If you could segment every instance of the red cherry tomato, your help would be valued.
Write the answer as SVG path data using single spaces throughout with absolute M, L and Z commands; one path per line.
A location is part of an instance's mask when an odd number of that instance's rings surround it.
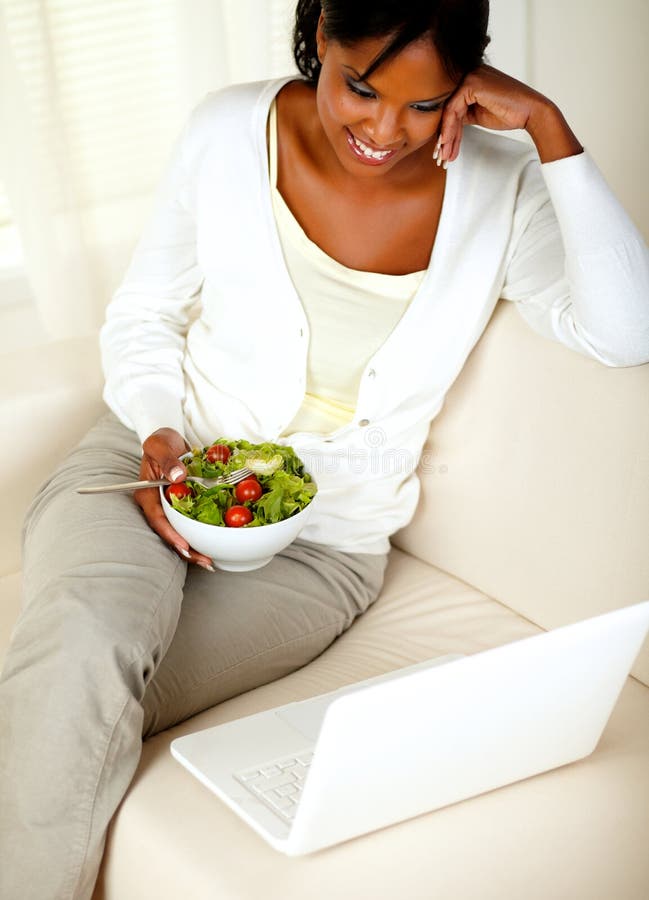
M 236 484 L 235 493 L 236 498 L 240 503 L 251 502 L 255 502 L 262 496 L 262 489 L 260 483 L 254 478 L 248 478 Z
M 241 527 L 249 523 L 253 518 L 252 512 L 246 506 L 231 506 L 225 513 L 224 517 L 226 526 L 231 527 Z
M 164 491 L 169 502 L 171 502 L 171 497 L 175 496 L 181 499 L 188 496 L 193 496 L 193 493 L 190 487 L 184 482 L 177 483 L 174 483 L 168 486 Z
M 227 463 L 231 454 L 230 450 L 226 445 L 220 444 L 214 444 L 207 449 L 205 453 L 206 459 L 211 463 L 218 462 Z

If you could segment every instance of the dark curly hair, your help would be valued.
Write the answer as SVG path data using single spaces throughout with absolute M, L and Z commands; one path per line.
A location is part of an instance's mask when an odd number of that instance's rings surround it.
M 391 39 L 359 79 L 364 80 L 383 63 L 413 41 L 428 35 L 434 44 L 449 75 L 455 79 L 459 79 L 482 63 L 485 49 L 490 40 L 487 32 L 489 12 L 489 0 L 298 0 L 293 33 L 293 54 L 299 71 L 313 84 L 317 84 L 321 66 L 316 52 L 316 31 L 321 10 L 325 16 L 325 36 L 347 47 L 362 39 L 384 37 Z

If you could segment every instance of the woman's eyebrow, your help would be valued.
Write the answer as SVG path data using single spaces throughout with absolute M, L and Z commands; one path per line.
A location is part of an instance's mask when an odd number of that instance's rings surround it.
M 355 69 L 349 65 L 343 64 L 343 67 L 348 69 L 355 75 L 355 79 L 360 83 L 366 84 L 374 93 L 378 94 L 381 93 L 373 87 L 369 81 L 361 79 L 361 74 Z M 454 92 L 455 88 L 450 90 L 432 98 L 412 101 L 412 103 L 429 103 L 438 101 L 447 98 Z

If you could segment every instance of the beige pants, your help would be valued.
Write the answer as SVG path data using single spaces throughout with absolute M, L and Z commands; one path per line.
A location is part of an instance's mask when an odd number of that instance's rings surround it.
M 0 681 L 0 897 L 7 900 L 65 900 L 91 897 L 101 859 L 107 827 L 137 768 L 143 739 L 232 696 L 288 674 L 316 657 L 374 601 L 382 584 L 386 556 L 340 553 L 299 539 L 262 569 L 247 573 L 210 572 L 183 562 L 149 527 L 129 494 L 79 495 L 73 489 L 83 483 L 134 479 L 142 452 L 136 436 L 107 413 L 42 488 L 29 511 L 25 525 L 23 606 Z

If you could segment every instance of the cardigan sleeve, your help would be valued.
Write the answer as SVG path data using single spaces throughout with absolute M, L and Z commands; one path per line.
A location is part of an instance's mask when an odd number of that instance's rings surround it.
M 197 261 L 196 234 L 193 189 L 196 161 L 192 157 L 192 123 L 201 107 L 197 107 L 175 145 L 165 174 L 157 191 L 151 216 L 137 245 L 123 280 L 107 308 L 105 323 L 99 336 L 105 380 L 104 398 L 107 404 L 124 424 L 136 432 L 142 441 L 159 427 L 171 427 L 183 434 L 184 429 L 183 410 L 184 388 L 183 361 L 186 337 L 193 307 L 200 293 L 203 277 Z
M 521 316 L 539 333 L 610 366 L 633 366 L 649 362 L 649 251 L 639 232 L 610 189 L 588 152 L 542 165 L 537 161 L 528 164 L 521 181 L 520 199 L 515 216 L 512 246 L 501 297 L 516 302 Z

